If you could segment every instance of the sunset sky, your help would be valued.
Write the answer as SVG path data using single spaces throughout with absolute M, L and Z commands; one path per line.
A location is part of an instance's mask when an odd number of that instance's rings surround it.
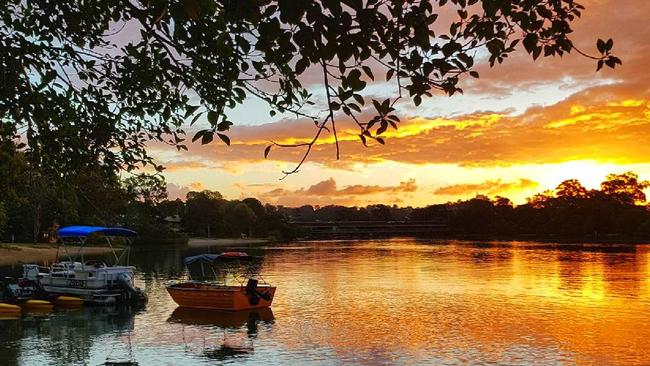
M 190 190 L 210 189 L 219 191 L 227 198 L 256 197 L 266 203 L 294 206 L 305 204 L 324 205 L 330 204 L 363 205 L 375 203 L 420 206 L 472 197 L 478 193 L 507 196 L 519 204 L 534 193 L 553 188 L 564 179 L 577 178 L 588 188 L 596 188 L 608 173 L 635 171 L 644 179 L 650 179 L 650 146 L 647 141 L 650 134 L 650 27 L 647 22 L 650 1 L 583 0 L 586 10 L 574 25 L 573 44 L 594 54 L 596 38 L 614 38 L 614 53 L 624 61 L 622 67 L 595 72 L 595 62 L 573 53 L 562 58 L 532 60 L 522 49 L 503 64 L 491 69 L 483 62 L 479 68 L 480 78 L 460 82 L 466 94 L 449 97 L 437 95 L 416 107 L 408 100 L 398 104 L 398 114 L 402 120 L 398 130 L 387 132 L 385 147 L 375 143 L 366 148 L 359 142 L 354 126 L 340 116 L 338 124 L 342 158 L 337 162 L 332 137 L 326 134 L 299 173 L 280 180 L 283 170 L 292 170 L 303 150 L 273 149 L 266 161 L 262 154 L 269 141 L 288 142 L 311 138 L 315 132 L 313 122 L 286 115 L 270 117 L 265 103 L 252 99 L 229 113 L 235 125 L 230 133 L 231 147 L 215 142 L 209 145 L 191 144 L 188 152 L 178 152 L 171 147 L 151 145 L 151 152 L 167 167 L 165 173 L 171 198 L 182 197 Z M 367 96 L 380 100 L 396 95 L 394 83 L 376 83 L 367 89 Z M 310 86 L 317 98 L 322 87 L 315 69 Z

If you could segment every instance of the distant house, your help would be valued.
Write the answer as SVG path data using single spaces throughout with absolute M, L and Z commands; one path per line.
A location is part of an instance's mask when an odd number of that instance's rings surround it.
M 176 215 L 167 216 L 162 219 L 162 221 L 166 223 L 172 232 L 181 232 L 182 230 L 182 219 L 179 214 L 174 214 Z

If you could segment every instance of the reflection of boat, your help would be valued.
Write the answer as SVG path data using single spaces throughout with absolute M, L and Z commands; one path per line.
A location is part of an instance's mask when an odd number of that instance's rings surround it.
M 276 288 L 265 283 L 261 284 L 251 271 L 243 276 L 247 280 L 246 284 L 230 285 L 226 283 L 227 274 L 232 271 L 236 276 L 242 261 L 252 262 L 253 258 L 245 253 L 231 252 L 226 252 L 219 254 L 206 254 L 189 257 L 184 260 L 190 274 L 193 272 L 190 267 L 200 265 L 201 273 L 205 275 L 205 265 L 209 266 L 212 270 L 226 273 L 223 282 L 219 283 L 215 281 L 205 282 L 192 280 L 173 283 L 167 286 L 168 291 L 175 302 L 182 307 L 205 309 L 216 309 L 233 311 L 271 307 Z
M 187 325 L 213 325 L 222 328 L 238 328 L 253 322 L 271 322 L 275 319 L 271 308 L 264 308 L 249 310 L 231 311 L 196 309 L 178 307 L 171 315 L 167 321 L 181 323 Z
M 214 360 L 221 360 L 221 361 L 240 356 L 245 356 L 253 353 L 254 349 L 252 346 L 239 346 L 223 344 L 219 346 L 220 347 L 204 350 L 203 354 L 206 358 Z
M 233 358 L 246 356 L 254 353 L 253 341 L 258 333 L 258 323 L 273 324 L 274 316 L 271 308 L 264 308 L 236 311 L 228 311 L 209 309 L 195 309 L 178 307 L 171 315 L 167 321 L 171 323 L 178 323 L 189 326 L 194 326 L 199 328 L 215 330 L 220 329 L 223 333 L 223 342 L 218 346 L 206 346 L 206 344 L 213 344 L 213 342 L 206 342 L 205 337 L 206 333 L 202 333 L 204 338 L 202 342 L 201 355 L 206 358 L 213 360 L 227 360 Z M 242 328 L 246 330 L 246 339 L 242 341 L 241 337 L 237 337 Z M 183 332 L 183 339 L 186 349 L 192 349 L 187 342 L 188 337 Z M 181 329 L 185 333 L 185 326 Z
M 53 310 L 55 305 L 48 301 L 42 300 L 28 300 L 20 304 L 22 307 L 29 311 L 38 312 L 49 312 Z
M 136 312 L 133 307 L 125 306 L 88 306 L 75 309 L 58 310 L 53 312 L 43 313 L 23 310 L 23 314 L 13 317 L 6 317 L 0 314 L 0 365 L 40 364 L 65 365 L 96 365 L 102 362 L 101 358 L 91 358 L 91 354 L 98 349 L 104 349 L 113 343 L 112 355 L 119 356 L 123 348 L 121 340 L 123 336 L 134 329 Z M 115 342 L 108 339 L 115 338 Z
M 127 263 L 130 250 L 130 239 L 138 235 L 130 229 L 86 226 L 72 226 L 59 229 L 60 242 L 68 260 L 55 263 L 49 267 L 44 268 L 34 264 L 23 264 L 23 277 L 14 288 L 14 293 L 17 297 L 28 292 L 27 289 L 32 288 L 37 292 L 44 292 L 51 297 L 56 297 L 64 295 L 80 298 L 86 302 L 101 304 L 111 304 L 121 302 L 145 302 L 146 298 L 142 291 L 134 286 L 134 280 L 135 267 L 119 264 L 125 256 Z M 110 248 L 115 259 L 115 263 L 111 265 L 96 261 L 84 261 L 83 252 L 84 246 L 88 237 L 95 234 L 102 234 Z M 111 241 L 111 237 L 119 237 L 124 239 L 128 245 L 119 257 L 114 249 Z M 74 260 L 66 245 L 66 241 L 77 241 L 80 245 Z

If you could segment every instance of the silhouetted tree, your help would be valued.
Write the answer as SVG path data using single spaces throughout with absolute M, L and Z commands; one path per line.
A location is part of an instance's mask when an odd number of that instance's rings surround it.
M 160 174 L 150 175 L 152 174 L 139 174 L 125 179 L 124 184 L 127 194 L 129 194 L 133 200 L 144 202 L 145 204 L 152 205 L 156 205 L 167 199 L 166 179 Z
M 493 201 L 494 206 L 497 207 L 510 207 L 512 208 L 514 206 L 511 200 L 508 198 L 500 196 L 496 196 Z
M 550 203 L 553 197 L 553 192 L 548 190 L 541 193 L 536 194 L 533 196 L 526 199 L 528 204 L 534 208 L 543 208 L 547 207 Z
M 555 191 L 556 196 L 562 198 L 584 198 L 588 196 L 588 192 L 586 188 L 576 179 L 570 179 L 562 182 L 558 185 Z
M 650 186 L 650 182 L 646 181 L 639 181 L 638 175 L 632 172 L 628 172 L 621 174 L 609 174 L 606 180 L 601 185 L 601 190 L 604 194 L 613 198 L 623 203 L 630 204 L 634 204 L 645 203 L 646 199 L 645 193 L 642 191 Z
M 240 233 L 245 233 L 250 236 L 252 236 L 252 225 L 256 222 L 257 217 L 253 210 L 247 205 L 243 203 L 239 202 L 234 204 L 231 210 L 227 213 L 229 221 L 231 221 L 236 231 Z
M 226 203 L 219 192 L 207 190 L 199 192 L 192 191 L 187 194 L 186 206 L 186 210 L 183 221 L 187 231 L 195 235 L 211 237 L 223 229 L 223 219 L 225 215 Z

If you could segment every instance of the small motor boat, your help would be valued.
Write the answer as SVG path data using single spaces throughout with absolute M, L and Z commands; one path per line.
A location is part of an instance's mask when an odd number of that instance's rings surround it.
M 167 286 L 167 290 L 174 301 L 181 307 L 224 310 L 233 311 L 255 309 L 270 307 L 274 298 L 276 287 L 260 282 L 259 278 L 254 278 L 251 269 L 255 266 L 248 266 L 239 284 L 226 284 L 227 273 L 242 277 L 239 264 L 244 261 L 251 263 L 254 258 L 245 253 L 237 252 L 226 252 L 219 254 L 204 254 L 186 258 L 185 262 L 190 278 L 192 272 L 196 272 L 197 268 L 191 269 L 200 264 L 200 273 L 204 276 L 206 264 L 214 273 L 220 272 L 224 274 L 222 282 L 212 281 L 199 281 L 191 280 L 171 283 Z

